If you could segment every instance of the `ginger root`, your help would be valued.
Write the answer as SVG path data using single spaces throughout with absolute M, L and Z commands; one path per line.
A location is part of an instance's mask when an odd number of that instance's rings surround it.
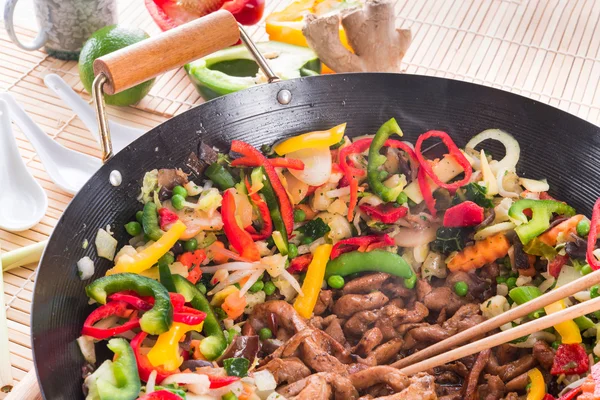
M 367 0 L 363 8 L 354 8 L 343 11 L 339 14 L 320 17 L 310 14 L 306 16 L 302 31 L 309 45 L 318 56 L 322 62 L 336 72 L 401 72 L 401 62 L 411 42 L 411 30 L 395 29 L 395 19 L 394 4 L 389 0 Z M 350 46 L 354 49 L 354 54 L 344 47 L 340 40 L 339 33 L 340 18 Z

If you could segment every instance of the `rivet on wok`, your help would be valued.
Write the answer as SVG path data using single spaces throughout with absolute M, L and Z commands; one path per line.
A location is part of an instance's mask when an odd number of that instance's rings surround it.
M 109 176 L 109 180 L 112 185 L 116 187 L 121 185 L 122 181 L 122 176 L 120 172 L 116 170 L 112 170 Z
M 290 103 L 292 98 L 292 95 L 290 91 L 286 89 L 285 89 L 278 91 L 277 98 L 278 102 L 283 105 L 286 105 Z

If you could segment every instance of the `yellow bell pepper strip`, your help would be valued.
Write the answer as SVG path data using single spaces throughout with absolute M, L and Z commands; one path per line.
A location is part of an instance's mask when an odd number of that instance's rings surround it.
M 125 255 L 120 257 L 115 267 L 107 271 L 106 275 L 129 272 L 138 274 L 150 268 L 157 263 L 160 258 L 170 250 L 185 231 L 187 227 L 179 220 L 173 224 L 169 230 L 165 233 L 154 243 L 139 253 L 132 256 Z
M 151 364 L 156 367 L 161 366 L 167 371 L 172 371 L 178 368 L 184 361 L 180 354 L 179 343 L 183 336 L 190 331 L 195 331 L 202 332 L 203 322 L 196 325 L 188 325 L 184 323 L 174 322 L 168 332 L 159 335 L 155 344 L 149 352 L 147 356 Z
M 302 316 L 306 318 L 310 318 L 317 301 L 324 279 L 325 271 L 333 246 L 329 244 L 324 244 L 317 247 L 312 260 L 307 270 L 307 273 L 302 286 L 302 294 L 299 294 L 295 301 L 294 306 L 295 310 Z
M 327 130 L 311 132 L 295 136 L 275 145 L 273 149 L 278 155 L 283 155 L 300 150 L 305 149 L 320 148 L 332 146 L 340 142 L 343 138 L 346 126 L 346 123 L 343 123 Z
M 527 400 L 543 400 L 546 394 L 546 389 L 544 379 L 542 373 L 536 368 L 528 371 L 528 375 L 531 385 L 527 395 Z
M 570 344 L 581 343 L 582 339 L 579 328 L 576 323 L 572 320 L 568 320 L 555 325 L 554 327 L 561 337 L 562 343 L 566 344 Z M 566 306 L 563 300 L 558 301 L 543 308 L 547 315 L 558 312 L 566 308 Z

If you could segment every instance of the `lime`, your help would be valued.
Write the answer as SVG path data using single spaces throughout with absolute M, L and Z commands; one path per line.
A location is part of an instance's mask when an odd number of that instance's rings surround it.
M 92 84 L 94 79 L 93 64 L 95 59 L 141 41 L 149 37 L 143 30 L 128 28 L 116 25 L 109 25 L 95 32 L 87 41 L 82 48 L 79 59 L 79 70 L 80 78 L 87 92 L 92 94 Z M 104 97 L 107 104 L 122 106 L 126 106 L 134 104 L 140 101 L 150 90 L 154 82 L 154 79 L 147 81 L 115 95 L 105 95 Z

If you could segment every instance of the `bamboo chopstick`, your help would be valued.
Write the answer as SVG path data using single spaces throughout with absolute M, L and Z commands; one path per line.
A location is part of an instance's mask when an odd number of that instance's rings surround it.
M 429 359 L 441 353 L 446 352 L 476 337 L 496 329 L 505 324 L 526 316 L 528 314 L 555 302 L 571 296 L 579 291 L 586 290 L 592 286 L 600 283 L 600 270 L 593 272 L 563 286 L 556 288 L 541 296 L 486 321 L 415 353 L 392 364 L 393 367 L 402 369 L 426 359 Z M 533 322 L 539 323 L 539 319 Z
M 519 326 L 476 341 L 415 364 L 410 365 L 400 369 L 400 372 L 409 375 L 428 370 L 437 366 L 442 365 L 479 352 L 539 331 L 553 326 L 559 323 L 585 315 L 600 309 L 600 297 L 576 305 Z M 484 324 L 480 324 L 474 328 L 479 328 L 479 334 L 483 334 L 488 331 L 480 328 Z

